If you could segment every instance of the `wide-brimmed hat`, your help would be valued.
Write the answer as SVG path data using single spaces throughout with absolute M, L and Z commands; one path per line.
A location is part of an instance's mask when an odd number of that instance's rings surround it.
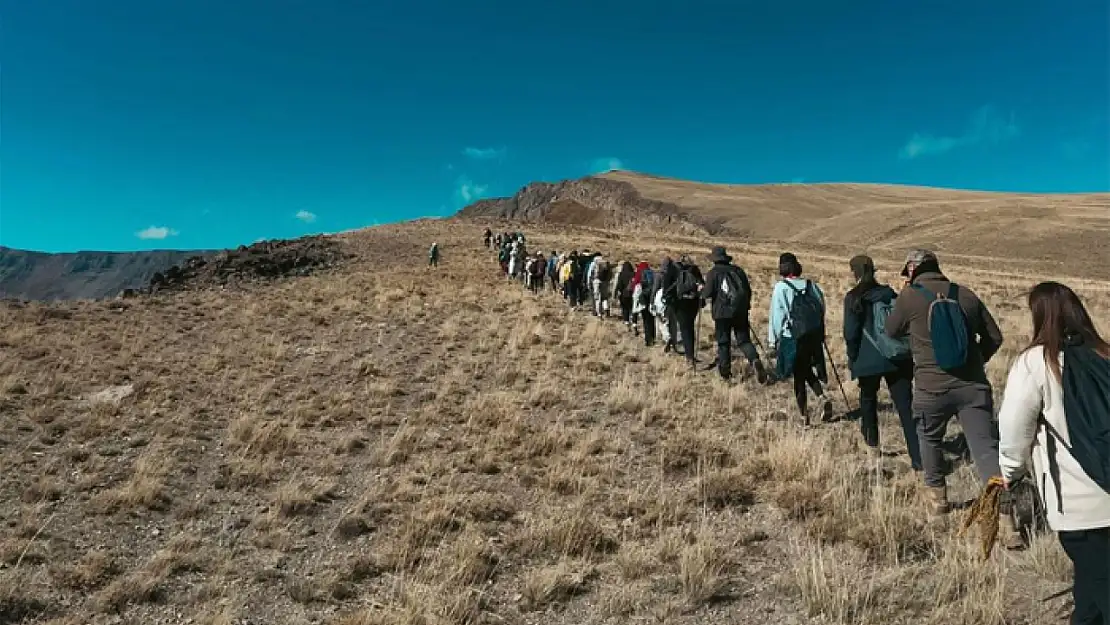
M 709 260 L 715 263 L 720 262 L 727 263 L 731 263 L 733 259 L 726 251 L 726 248 L 722 246 L 717 246 L 712 249 L 709 255 Z
M 928 261 L 939 262 L 933 251 L 926 249 L 918 248 L 910 251 L 907 255 L 900 275 L 909 277 L 908 266 L 911 262 L 918 266 Z

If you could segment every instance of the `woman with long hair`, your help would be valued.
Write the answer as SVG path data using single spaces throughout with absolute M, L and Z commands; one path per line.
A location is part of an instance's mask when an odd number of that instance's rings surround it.
M 859 255 L 848 261 L 856 284 L 845 294 L 843 332 L 852 379 L 858 379 L 861 433 L 870 452 L 877 456 L 881 455 L 878 412 L 878 393 L 881 382 L 885 381 L 900 420 L 913 470 L 923 470 L 918 436 L 912 410 L 913 361 L 907 342 L 888 338 L 876 322 L 884 310 L 889 311 L 897 295 L 891 287 L 877 282 L 873 260 L 867 255 Z
M 1110 344 L 1100 336 L 1080 298 L 1068 287 L 1053 281 L 1036 285 L 1027 298 L 1033 321 L 1033 338 L 1030 345 L 1015 361 L 1010 370 L 999 417 L 1000 439 L 999 462 L 1007 488 L 1027 472 L 1027 458 L 1031 458 L 1035 485 L 1044 503 L 1048 524 L 1059 536 L 1060 543 L 1074 565 L 1074 602 L 1073 625 L 1110 624 L 1110 491 L 1110 409 Z

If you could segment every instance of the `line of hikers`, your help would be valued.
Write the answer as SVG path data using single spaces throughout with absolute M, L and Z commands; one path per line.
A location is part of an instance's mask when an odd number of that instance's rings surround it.
M 1002 480 L 1005 488 L 1000 501 L 999 540 L 1007 549 L 1021 549 L 1025 541 L 1012 515 L 1012 493 L 1031 471 L 1046 520 L 1075 566 L 1073 624 L 1110 624 L 1110 344 L 1100 336 L 1080 298 L 1069 287 L 1052 281 L 1036 285 L 1027 297 L 1033 324 L 1033 339 L 1012 364 L 997 420 L 994 413 L 993 389 L 984 368 L 1004 342 L 1002 333 L 985 303 L 970 289 L 947 279 L 934 252 L 917 248 L 908 254 L 901 270 L 902 292 L 878 282 L 871 257 L 858 255 L 847 263 L 856 284 L 843 296 L 843 334 L 851 377 L 859 383 L 859 418 L 862 436 L 871 454 L 880 457 L 878 391 L 884 380 L 898 414 L 913 470 L 923 474 L 932 516 L 942 516 L 952 509 L 947 492 L 944 441 L 950 419 L 958 418 L 980 481 Z M 733 338 L 761 384 L 792 378 L 797 408 L 808 424 L 807 386 L 817 396 L 822 421 L 832 421 L 832 402 L 825 392 L 831 360 L 826 364 L 826 297 L 792 253 L 782 253 L 770 304 L 766 355 L 777 363 L 773 373 L 766 370 L 753 343 L 750 320 L 752 292 L 747 275 L 720 246 L 710 252 L 711 269 L 704 275 L 690 257 L 664 258 L 656 270 L 646 262 L 622 262 L 618 270 L 598 251 L 528 255 L 522 233 L 492 236 L 487 229 L 486 245 L 496 244 L 503 273 L 537 291 L 548 285 L 576 310 L 591 298 L 593 315 L 609 317 L 609 299 L 618 299 L 622 321 L 635 332 L 641 322 L 645 346 L 654 346 L 657 325 L 667 352 L 676 352 L 679 342 L 690 365 L 695 367 L 698 312 L 709 303 L 718 351 L 713 363 L 722 379 L 730 380 Z

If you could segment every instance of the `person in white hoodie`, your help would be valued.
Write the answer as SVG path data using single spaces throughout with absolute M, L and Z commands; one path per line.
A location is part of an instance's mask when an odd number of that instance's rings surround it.
M 1034 483 L 1043 501 L 1049 526 L 1058 533 L 1061 545 L 1074 564 L 1072 625 L 1110 625 L 1110 457 L 1110 413 L 1110 345 L 1098 334 L 1082 302 L 1070 288 L 1054 281 L 1037 284 L 1028 297 L 1033 320 L 1033 338 L 1030 346 L 1012 363 L 999 416 L 999 463 L 1007 488 L 1025 475 L 1031 458 Z

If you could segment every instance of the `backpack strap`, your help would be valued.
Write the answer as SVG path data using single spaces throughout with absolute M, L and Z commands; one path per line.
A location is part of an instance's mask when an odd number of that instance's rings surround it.
M 1055 430 L 1042 415 L 1039 420 L 1046 430 L 1046 450 L 1048 457 L 1048 472 L 1053 482 L 1056 493 L 1058 513 L 1063 513 L 1063 504 L 1061 490 L 1060 468 L 1056 458 L 1058 452 L 1057 447 L 1057 441 L 1070 451 L 1071 449 L 1056 430 Z
M 958 302 L 958 288 L 957 284 L 951 282 L 948 291 L 947 298 L 954 301 Z

